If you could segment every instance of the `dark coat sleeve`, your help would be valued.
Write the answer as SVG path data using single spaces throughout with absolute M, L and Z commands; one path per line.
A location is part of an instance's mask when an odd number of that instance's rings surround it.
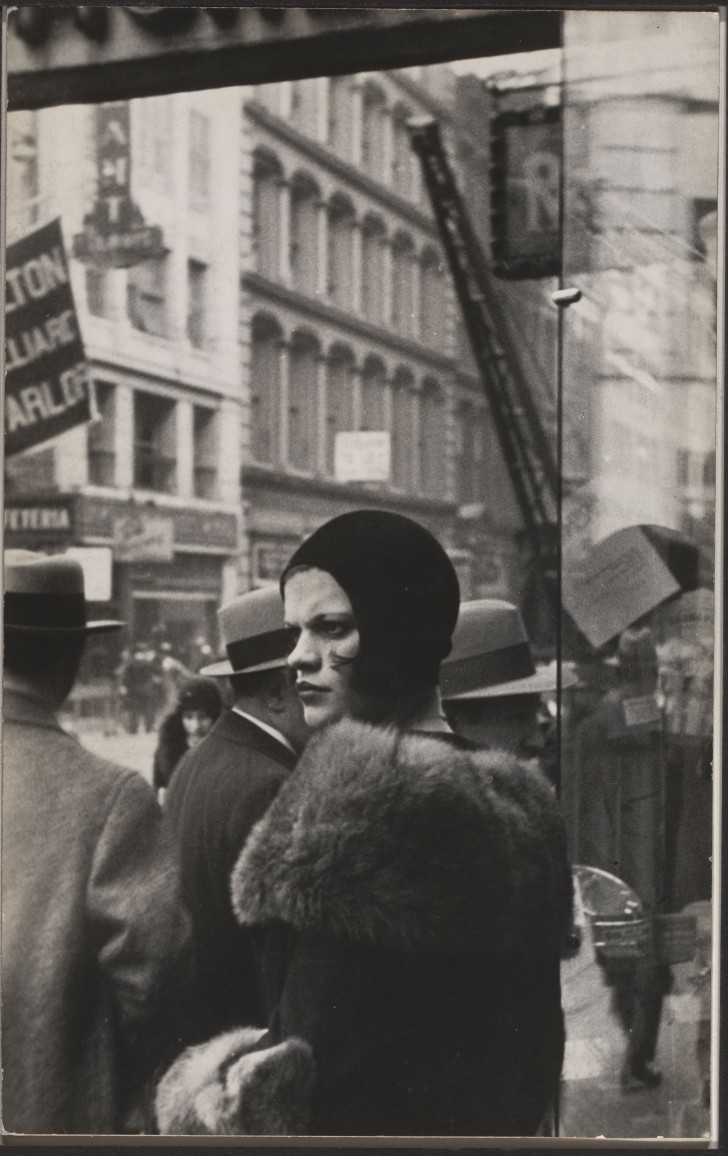
M 169 1053 L 176 1035 L 176 1010 L 187 990 L 191 967 L 189 919 L 181 901 L 176 858 L 153 793 L 139 775 L 126 776 L 113 797 L 95 850 L 87 890 L 87 906 L 90 928 L 100 971 L 105 976 L 130 1066 L 137 1066 L 139 1077 L 150 1073 Z

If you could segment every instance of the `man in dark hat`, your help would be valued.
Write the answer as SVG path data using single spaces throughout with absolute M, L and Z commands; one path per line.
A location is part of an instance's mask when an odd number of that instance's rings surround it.
M 54 716 L 74 685 L 87 635 L 120 627 L 114 620 L 87 622 L 82 568 L 75 560 L 11 549 L 5 555 L 5 640 L 2 848 L 2 1101 L 4 1129 L 20 1133 L 112 1133 L 141 1127 L 140 1106 L 144 1082 L 174 1047 L 170 1010 L 179 1003 L 189 945 L 189 923 L 180 901 L 176 861 L 152 790 L 137 773 L 92 756 L 60 728 Z
M 170 786 L 165 807 L 177 837 L 181 851 L 183 894 L 193 918 L 197 980 L 189 1031 L 190 1039 L 207 1039 L 216 1032 L 240 1024 L 258 1023 L 260 1018 L 249 935 L 234 921 L 230 897 L 230 873 L 251 829 L 262 816 L 294 766 L 307 734 L 300 704 L 286 666 L 291 643 L 284 625 L 282 600 L 276 587 L 246 593 L 219 609 L 218 618 L 228 658 L 201 669 L 202 676 L 229 679 L 235 700 L 231 709 L 224 710 L 208 735 L 181 759 Z

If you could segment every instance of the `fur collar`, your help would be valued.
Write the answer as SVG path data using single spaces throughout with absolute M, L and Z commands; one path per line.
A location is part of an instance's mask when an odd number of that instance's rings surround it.
M 503 952 L 544 949 L 563 933 L 571 915 L 571 877 L 566 857 L 564 832 L 553 791 L 539 771 L 506 752 L 470 750 L 424 734 L 405 734 L 344 719 L 312 739 L 297 768 L 250 836 L 232 875 L 233 909 L 243 925 L 282 919 L 300 930 L 316 931 L 357 942 L 366 942 L 398 950 L 418 948 L 456 952 Z

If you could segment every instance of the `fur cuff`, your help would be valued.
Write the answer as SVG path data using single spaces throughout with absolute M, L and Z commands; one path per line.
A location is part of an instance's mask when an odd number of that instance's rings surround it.
M 309 1127 L 311 1098 L 315 1079 L 315 1064 L 310 1046 L 302 1040 L 292 1037 L 271 1048 L 252 1050 L 265 1034 L 265 1029 L 243 1028 L 226 1033 L 207 1043 L 187 1049 L 175 1062 L 162 1079 L 157 1089 L 155 1105 L 158 1128 L 162 1135 L 304 1135 Z

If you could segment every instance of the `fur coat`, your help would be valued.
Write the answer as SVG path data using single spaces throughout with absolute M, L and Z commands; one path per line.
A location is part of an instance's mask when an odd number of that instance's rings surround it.
M 299 1102 L 290 1121 L 280 1119 L 284 1093 L 275 1086 L 275 1064 L 268 1065 L 265 1099 L 279 1108 L 270 1114 L 270 1127 L 257 1115 L 259 1131 L 339 1135 L 523 1135 L 535 1133 L 554 1092 L 563 1056 L 563 1020 L 560 1001 L 559 946 L 571 920 L 571 878 L 557 803 L 549 785 L 535 768 L 504 752 L 475 750 L 451 736 L 405 734 L 344 719 L 316 736 L 265 816 L 254 829 L 232 875 L 232 896 L 236 917 L 256 935 L 260 994 L 269 1016 L 268 1030 L 246 1048 L 249 1073 L 238 1063 L 204 1064 L 204 1047 L 193 1064 L 188 1053 L 166 1076 L 157 1103 L 161 1131 L 243 1132 L 253 1093 L 252 1075 L 275 1048 L 282 1048 L 281 1080 L 290 1079 L 291 1049 L 305 1070 L 302 1084 L 313 1089 L 304 1119 Z M 207 1104 L 221 1081 L 226 1083 L 226 1111 L 217 1120 L 199 1110 L 191 1128 L 189 1103 Z

